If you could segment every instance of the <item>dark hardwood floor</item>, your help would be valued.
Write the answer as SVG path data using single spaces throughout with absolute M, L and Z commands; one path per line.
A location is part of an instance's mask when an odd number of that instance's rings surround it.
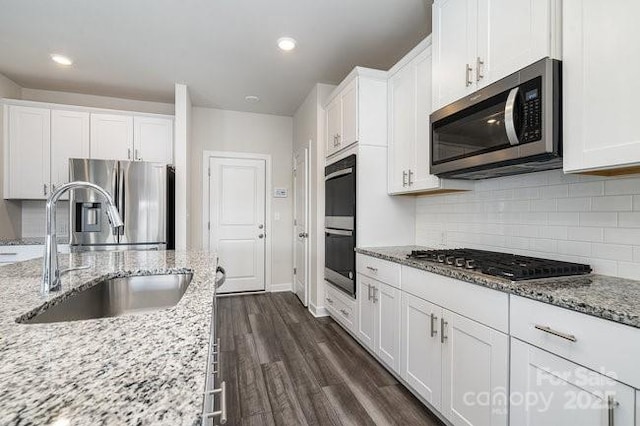
M 220 376 L 227 384 L 228 425 L 439 425 L 443 424 L 338 325 L 330 318 L 315 319 L 291 292 L 219 298 L 219 334 L 221 341 Z

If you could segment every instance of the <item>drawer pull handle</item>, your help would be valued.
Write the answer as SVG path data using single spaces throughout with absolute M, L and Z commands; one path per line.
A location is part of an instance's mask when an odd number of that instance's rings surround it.
M 435 325 L 435 324 L 437 321 L 438 317 L 432 313 L 430 315 L 430 322 L 431 320 L 430 326 L 431 330 L 430 332 L 430 336 L 433 337 L 437 334 L 437 329 Z
M 331 304 L 335 303 L 334 302 L 331 298 L 326 298 L 327 301 Z
M 227 420 L 226 399 L 226 382 L 223 381 L 220 388 L 212 390 L 206 393 L 214 397 L 216 394 L 220 394 L 220 410 L 206 413 L 204 415 L 205 418 L 211 418 L 220 417 L 220 424 L 226 424 Z
M 535 330 L 536 329 L 550 334 L 564 339 L 572 342 L 576 342 L 578 340 L 577 339 L 574 335 L 570 334 L 563 333 L 555 330 L 547 326 L 539 325 L 534 325 Z
M 17 256 L 18 253 L 16 252 L 0 252 L 0 256 Z
M 365 267 L 372 272 L 377 273 L 378 271 L 378 269 L 374 267 L 369 266 Z
M 348 312 L 344 310 L 340 310 L 340 311 L 345 317 L 349 317 L 349 313 Z

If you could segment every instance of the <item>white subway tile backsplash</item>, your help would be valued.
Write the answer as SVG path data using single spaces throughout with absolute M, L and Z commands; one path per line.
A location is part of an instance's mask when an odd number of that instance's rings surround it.
M 609 212 L 587 212 L 579 214 L 579 225 L 582 226 L 609 227 L 613 227 L 617 226 L 617 213 Z
M 468 247 L 507 252 L 591 264 L 596 273 L 640 279 L 640 177 L 611 178 L 595 176 L 565 175 L 559 170 L 477 181 L 473 191 L 447 196 L 418 198 L 417 207 L 416 243 L 429 246 Z
M 600 181 L 596 181 L 594 182 L 583 182 L 570 184 L 568 189 L 570 197 L 593 196 L 604 195 L 604 182 Z
M 592 197 L 592 205 L 591 207 L 592 211 L 628 211 L 632 210 L 632 196 L 629 195 L 625 196 L 614 196 Z

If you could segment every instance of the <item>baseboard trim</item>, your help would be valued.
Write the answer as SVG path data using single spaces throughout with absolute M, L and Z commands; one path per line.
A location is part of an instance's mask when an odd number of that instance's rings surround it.
M 326 308 L 321 306 L 322 307 L 317 307 L 317 306 L 310 302 L 309 305 L 308 309 L 314 317 L 318 318 L 323 317 L 329 316 L 329 314 Z
M 271 284 L 269 291 L 272 292 L 289 292 L 293 291 L 293 288 L 292 283 L 282 283 L 278 284 Z

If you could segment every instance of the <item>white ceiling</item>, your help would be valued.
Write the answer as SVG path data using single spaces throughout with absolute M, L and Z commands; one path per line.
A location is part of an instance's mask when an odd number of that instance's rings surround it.
M 0 72 L 24 87 L 165 102 L 173 102 L 173 84 L 178 81 L 188 84 L 194 105 L 246 111 L 291 115 L 316 82 L 339 83 L 355 65 L 387 69 L 430 32 L 431 0 L 29 0 L 0 0 Z M 285 34 L 298 40 L 298 48 L 291 53 L 280 52 L 275 41 Z M 53 52 L 66 54 L 75 61 L 73 66 L 65 69 L 53 63 L 48 56 Z M 247 95 L 259 95 L 261 102 L 249 105 L 243 98 Z

